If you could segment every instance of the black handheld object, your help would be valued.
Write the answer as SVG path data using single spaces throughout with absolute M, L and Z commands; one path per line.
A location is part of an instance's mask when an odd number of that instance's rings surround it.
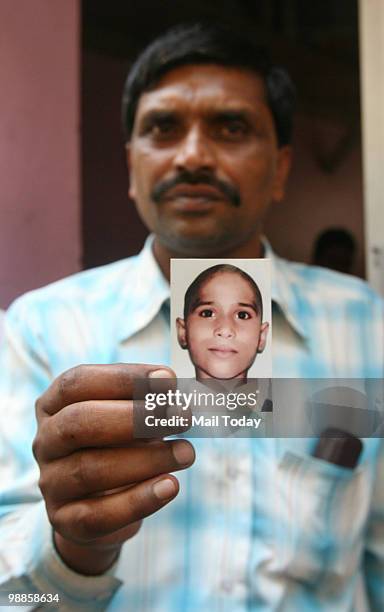
M 356 465 L 360 456 L 363 447 L 363 443 L 359 438 L 348 432 L 335 428 L 329 427 L 322 432 L 313 453 L 314 457 L 321 459 L 342 467 L 353 469 Z

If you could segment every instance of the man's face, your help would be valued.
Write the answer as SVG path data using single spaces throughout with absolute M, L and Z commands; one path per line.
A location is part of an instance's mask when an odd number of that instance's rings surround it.
M 141 95 L 137 109 L 131 141 L 127 147 L 130 176 L 130 195 L 135 201 L 142 219 L 163 245 L 172 251 L 190 256 L 206 256 L 222 253 L 244 243 L 259 231 L 261 221 L 269 204 L 282 198 L 290 161 L 290 147 L 278 148 L 272 115 L 266 102 L 263 81 L 252 71 L 215 65 L 180 66 L 166 74 L 152 90 Z
M 188 349 L 191 360 L 195 366 L 197 379 L 217 378 L 222 379 L 246 378 L 248 370 L 254 361 L 257 353 L 264 351 L 269 324 L 262 323 L 252 288 L 246 280 L 236 273 L 224 272 L 217 274 L 203 284 L 200 289 L 197 303 L 184 322 L 181 318 L 177 320 L 178 339 L 181 347 Z

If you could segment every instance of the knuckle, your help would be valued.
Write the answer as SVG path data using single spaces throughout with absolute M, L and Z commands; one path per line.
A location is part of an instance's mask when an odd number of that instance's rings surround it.
M 32 442 L 32 451 L 33 455 L 37 462 L 39 461 L 39 458 L 41 454 L 41 449 L 42 445 L 41 441 L 41 437 L 38 432 Z
M 71 389 L 76 382 L 78 374 L 78 366 L 69 369 L 62 373 L 58 380 L 59 393 L 64 399 L 68 394 L 68 390 Z
M 54 507 L 54 506 L 49 503 L 46 502 L 46 507 L 48 519 L 50 523 L 55 530 L 60 531 L 60 527 L 62 527 L 62 522 L 56 519 L 60 516 L 59 509 Z
M 159 461 L 162 465 L 164 469 L 170 468 L 177 465 L 172 449 L 172 443 L 166 442 L 162 442 L 160 447 L 158 451 L 159 455 Z M 154 456 L 154 460 L 156 459 Z
M 56 433 L 59 443 L 67 449 L 73 447 L 76 443 L 76 425 L 70 420 L 61 419 L 57 424 L 56 429 Z
M 127 505 L 127 509 L 128 521 L 131 523 L 143 518 L 143 516 L 147 515 L 149 511 L 149 505 L 152 505 L 152 501 L 149 497 L 147 491 L 142 489 L 142 487 L 135 487 L 130 491 L 129 500 Z
M 58 387 L 59 393 L 64 404 L 65 405 L 68 399 L 79 384 L 79 382 L 83 380 L 89 368 L 85 365 L 79 365 L 69 369 L 62 373 L 58 380 Z
M 128 528 L 129 532 L 129 538 L 133 537 L 134 536 L 138 533 L 142 526 L 143 522 L 143 520 L 138 520 L 136 521 L 131 523 Z
M 129 365 L 121 363 L 116 364 L 112 364 L 114 369 L 116 378 L 116 384 L 122 389 L 126 389 L 132 381 L 134 372 L 134 368 Z
M 71 479 L 75 484 L 77 489 L 84 492 L 89 492 L 92 487 L 92 469 L 87 458 L 87 451 L 78 451 L 74 459 L 71 469 Z
M 44 411 L 44 400 L 43 396 L 40 396 L 36 399 L 35 404 L 35 411 L 36 415 L 37 415 Z
M 44 499 L 48 496 L 49 484 L 49 483 L 48 479 L 45 474 L 41 473 L 38 481 L 38 485 L 41 492 L 44 498 Z
M 40 422 L 35 436 L 32 442 L 32 451 L 34 456 L 36 460 L 39 465 L 46 459 L 46 454 L 47 449 L 51 446 L 50 441 L 50 424 L 46 421 Z
M 179 466 L 178 465 L 173 450 L 173 442 L 160 442 L 158 448 L 153 448 L 151 460 L 153 465 L 161 465 L 164 471 L 168 471 Z
M 62 506 L 58 508 L 48 508 L 48 513 L 49 519 L 54 529 L 63 535 L 80 543 L 85 543 L 99 537 L 100 521 L 97 513 L 86 501 L 78 502 L 70 507 L 66 506 Z
M 78 503 L 74 509 L 72 521 L 72 528 L 75 534 L 84 541 L 95 539 L 105 534 L 101 532 L 101 522 L 99 513 L 96 509 L 96 505 L 91 506 L 85 503 Z
M 55 423 L 55 432 L 60 442 L 66 446 L 74 447 L 79 443 L 86 433 L 84 418 L 84 412 L 81 408 L 81 405 L 73 404 L 66 407 L 65 411 L 58 413 Z
M 57 472 L 54 465 L 49 464 L 44 466 L 40 471 L 38 482 L 38 486 L 41 492 L 43 497 L 46 502 L 53 503 L 61 497 L 58 494 L 61 488 L 59 482 Z
M 53 528 L 60 533 L 64 534 L 68 532 L 68 527 L 66 517 L 66 510 L 65 506 L 63 507 L 56 507 L 47 503 L 47 512 L 48 518 Z

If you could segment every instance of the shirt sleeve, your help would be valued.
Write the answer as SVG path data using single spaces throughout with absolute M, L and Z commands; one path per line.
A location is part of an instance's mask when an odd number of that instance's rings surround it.
M 369 598 L 371 612 L 378 612 L 384 610 L 384 499 L 384 439 L 379 441 L 379 450 L 370 511 L 370 517 L 366 537 L 366 544 L 364 560 L 364 567 L 366 586 Z M 376 381 L 381 389 L 378 393 L 378 400 L 381 405 L 381 414 L 384 414 L 384 318 L 384 300 L 378 297 L 377 302 L 378 315 L 376 319 L 377 323 L 376 336 L 382 340 L 377 343 L 381 352 L 378 356 L 378 364 L 381 364 L 381 375 Z M 384 437 L 384 430 L 381 424 L 379 436 Z
M 9 593 L 51 595 L 53 599 L 52 609 L 57 610 L 57 602 L 63 612 L 77 610 L 104 610 L 122 582 L 114 576 L 118 563 L 101 576 L 83 576 L 69 569 L 57 554 L 52 541 L 52 529 L 46 514 L 44 501 L 32 504 L 22 504 L 20 508 L 9 513 L 0 521 L 0 538 L 2 551 L 0 557 L 1 578 L 0 591 L 0 605 L 7 605 Z M 44 603 L 44 609 L 50 609 L 49 603 Z M 33 610 L 36 605 L 29 608 Z
M 0 354 L 0 399 L 1 403 L 0 418 L 0 604 L 8 605 L 8 593 L 46 593 L 57 594 L 60 601 L 60 609 L 65 610 L 81 609 L 90 610 L 106 608 L 107 603 L 122 582 L 114 577 L 116 565 L 103 575 L 95 577 L 83 576 L 69 569 L 61 560 L 55 550 L 52 539 L 52 531 L 38 485 L 39 470 L 32 453 L 32 443 L 36 430 L 34 404 L 36 399 L 49 385 L 53 378 L 44 346 L 44 340 L 40 332 L 37 314 L 30 297 L 26 296 L 15 302 L 5 317 L 4 340 Z M 36 603 L 25 609 L 37 608 Z
M 364 565 L 366 584 L 370 605 L 371 612 L 381 612 L 384 608 L 384 440 L 380 441 L 380 451 L 377 466 L 377 471 L 374 486 L 370 516 L 366 539 L 366 547 L 364 559 Z

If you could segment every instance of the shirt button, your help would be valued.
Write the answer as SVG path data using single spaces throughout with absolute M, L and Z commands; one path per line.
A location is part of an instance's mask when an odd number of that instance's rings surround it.
M 106 593 L 102 593 L 96 596 L 96 600 L 100 601 L 106 599 L 106 597 L 110 594 Z
M 237 468 L 233 466 L 229 466 L 227 469 L 227 474 L 230 479 L 234 480 L 238 478 L 239 474 L 239 472 Z
M 226 593 L 231 593 L 233 589 L 233 582 L 229 580 L 225 579 L 221 581 L 221 590 Z

